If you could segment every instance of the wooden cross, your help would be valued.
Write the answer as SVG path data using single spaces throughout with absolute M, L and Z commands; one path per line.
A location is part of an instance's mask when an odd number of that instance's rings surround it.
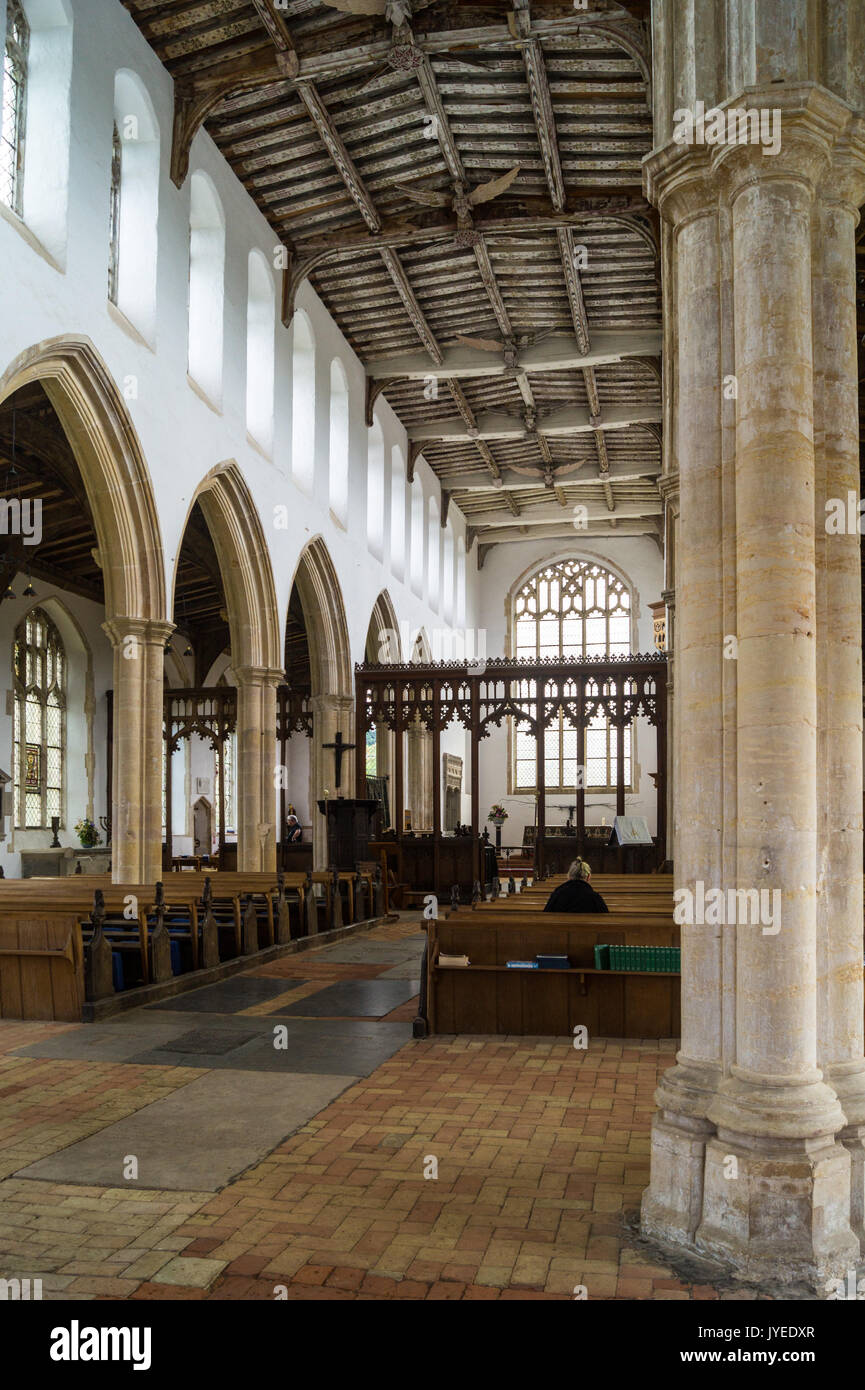
M 337 790 L 341 787 L 341 768 L 343 755 L 356 747 L 356 745 L 351 743 L 344 743 L 341 731 L 338 731 L 335 736 L 335 741 L 331 743 L 322 744 L 323 748 L 334 750 L 335 762 L 335 785 Z

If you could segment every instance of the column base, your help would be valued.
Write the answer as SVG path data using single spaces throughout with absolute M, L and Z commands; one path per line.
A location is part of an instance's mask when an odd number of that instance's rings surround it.
M 651 1137 L 651 1185 L 644 1191 L 641 1206 L 641 1230 L 644 1235 L 662 1243 L 693 1249 L 695 1235 L 701 1219 L 703 1203 L 703 1180 L 706 1146 L 714 1134 L 714 1127 L 707 1122 L 683 1116 L 656 1115 L 653 1119 Z
M 865 1067 L 861 1061 L 855 1060 L 836 1064 L 825 1069 L 826 1080 L 836 1092 L 847 1122 L 837 1137 L 847 1150 L 851 1158 L 850 1221 L 851 1227 L 860 1244 L 861 1255 L 865 1258 Z
M 830 1139 L 800 1140 L 762 1139 L 721 1130 L 706 1144 L 702 1221 L 696 1234 L 696 1249 L 732 1264 L 738 1277 L 747 1282 L 803 1282 L 818 1290 L 857 1267 L 861 1246 L 850 1226 L 851 1157 L 843 1145 Z
M 675 1067 L 664 1074 L 655 1095 L 658 1110 L 652 1121 L 650 1186 L 644 1191 L 641 1209 L 641 1227 L 645 1235 L 662 1242 L 691 1247 L 702 1215 L 704 1158 L 706 1143 L 715 1135 L 715 1126 L 707 1120 L 706 1113 L 714 1097 L 720 1078 L 719 1069 L 711 1064 L 693 1060 L 679 1053 Z

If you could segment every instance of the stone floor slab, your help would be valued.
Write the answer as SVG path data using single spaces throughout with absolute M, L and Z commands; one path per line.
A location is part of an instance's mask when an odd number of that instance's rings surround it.
M 137 1157 L 139 1178 L 128 1187 L 217 1191 L 305 1123 L 358 1078 L 348 1074 L 286 1076 L 214 1071 L 113 1125 L 20 1171 L 16 1176 L 66 1183 L 117 1186 L 123 1181 L 123 1162 L 129 1154 Z
M 327 986 L 312 996 L 275 1010 L 272 1017 L 304 1017 L 329 1018 L 366 1016 L 371 1017 L 382 1017 L 414 996 L 416 989 L 413 982 L 401 980 L 378 980 L 344 981 Z

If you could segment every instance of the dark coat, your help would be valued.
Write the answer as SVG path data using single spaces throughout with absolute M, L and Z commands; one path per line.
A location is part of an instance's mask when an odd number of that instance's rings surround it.
M 584 913 L 607 913 L 609 910 L 603 898 L 592 889 L 587 881 L 579 879 L 571 879 L 560 885 L 554 890 L 544 908 L 544 912 Z

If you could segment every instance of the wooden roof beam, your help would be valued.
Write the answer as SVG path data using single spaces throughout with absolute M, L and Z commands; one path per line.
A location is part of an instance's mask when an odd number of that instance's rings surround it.
M 480 438 L 489 442 L 524 439 L 531 432 L 526 423 L 504 412 L 476 416 L 472 413 L 472 426 L 466 423 L 465 418 L 443 420 L 409 428 L 409 439 L 423 442 L 460 443 L 472 441 Z M 598 428 L 605 430 L 627 429 L 633 425 L 658 422 L 661 418 L 661 406 L 652 404 L 613 407 L 606 414 L 600 427 L 593 424 L 591 415 L 585 409 L 570 407 L 537 416 L 537 430 L 548 437 L 567 436 L 579 433 L 588 433 Z
M 517 373 L 544 373 L 603 365 L 641 356 L 659 356 L 661 351 L 661 333 L 659 329 L 633 330 L 614 329 L 596 332 L 590 353 L 583 352 L 574 337 L 555 335 L 525 347 L 520 351 Z M 494 354 L 478 349 L 462 347 L 443 349 L 443 362 L 432 367 L 426 357 L 410 354 L 369 359 L 365 365 L 367 373 L 374 378 L 395 378 L 421 380 L 431 375 L 440 379 L 512 376 L 515 371 Z
M 527 531 L 535 541 L 573 540 L 575 534 L 572 525 L 563 518 L 557 522 L 548 521 L 545 525 L 526 528 L 521 517 L 520 523 L 503 524 L 497 527 L 483 527 L 476 535 L 480 553 L 487 554 L 493 545 L 525 542 Z M 613 531 L 620 536 L 648 536 L 656 539 L 660 535 L 659 518 L 650 517 L 620 521 L 610 517 L 590 521 L 579 533 L 580 539 L 607 536 Z
M 434 72 L 426 55 L 416 73 L 428 114 L 433 118 L 436 137 L 451 179 L 456 182 L 468 183 L 467 177 L 460 153 L 451 130 L 446 110 L 439 94 Z M 500 291 L 483 237 L 479 236 L 473 248 L 480 276 L 500 329 L 504 336 L 511 336 L 513 331 L 508 312 Z
M 372 233 L 381 232 L 382 220 L 315 86 L 311 83 L 299 82 L 296 89 L 346 188 Z M 395 251 L 389 247 L 381 247 L 379 253 L 395 287 L 411 324 L 434 363 L 440 365 L 443 359 L 441 350 L 412 288 L 404 268 Z

